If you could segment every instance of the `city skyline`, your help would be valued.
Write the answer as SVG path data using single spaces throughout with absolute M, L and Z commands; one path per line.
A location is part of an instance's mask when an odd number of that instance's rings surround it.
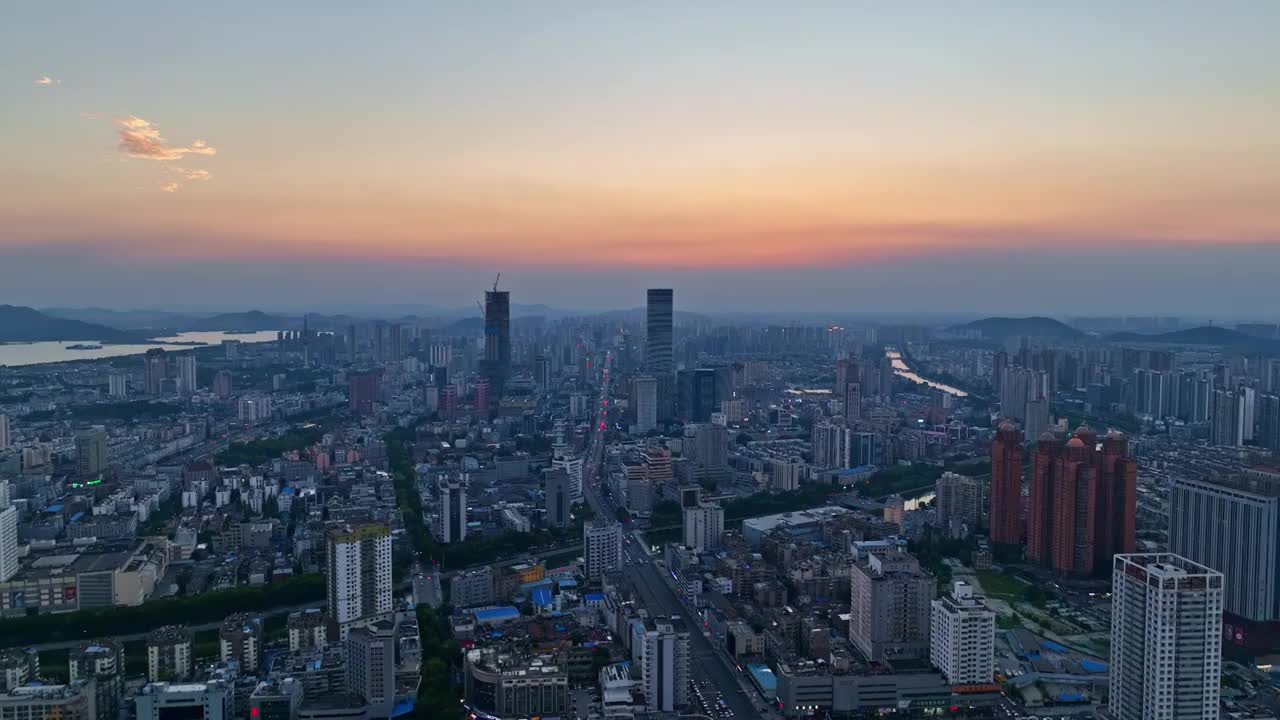
M 652 287 L 679 287 L 685 308 L 813 311 L 825 304 L 887 303 L 910 311 L 943 304 L 989 313 L 1017 300 L 1029 314 L 1066 306 L 1097 313 L 1122 304 L 1136 312 L 1224 311 L 1265 303 L 1280 262 L 1280 145 L 1269 130 L 1278 102 L 1265 90 L 1280 53 L 1266 37 L 1278 11 L 1265 3 L 1244 3 L 1206 19 L 1194 4 L 1065 9 L 1000 7 L 893 9 L 856 6 L 784 12 L 766 7 L 605 8 L 566 2 L 552 7 L 437 9 L 325 14 L 282 4 L 249 13 L 226 8 L 153 12 L 143 26 L 88 3 L 75 9 L 27 6 L 7 28 L 0 94 L 7 108 L 5 206 L 0 207 L 0 280 L 14 304 L 150 304 L 160 294 L 207 306 L 233 296 L 255 305 L 320 300 L 334 282 L 357 288 L 373 302 L 446 301 L 504 271 L 514 296 L 552 305 L 593 305 Z M 46 278 L 53 267 L 64 282 L 55 290 Z M 234 53 L 211 40 L 236 37 Z

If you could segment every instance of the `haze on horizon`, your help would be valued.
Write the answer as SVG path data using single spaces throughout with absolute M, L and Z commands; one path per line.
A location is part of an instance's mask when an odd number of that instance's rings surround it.
M 680 307 L 703 311 L 946 311 L 1012 314 L 1180 314 L 1262 316 L 1274 311 L 1280 254 L 1280 97 L 1275 91 L 1280 4 L 1248 1 L 1216 7 L 1194 2 L 1014 6 L 997 2 L 783 6 L 765 3 L 615 5 L 568 1 L 497 6 L 280 2 L 251 7 L 89 3 L 27 4 L 10 11 L 0 41 L 0 304 L 237 309 L 383 303 L 465 306 L 501 271 L 515 302 L 570 308 L 638 307 L 648 286 L 675 286 Z

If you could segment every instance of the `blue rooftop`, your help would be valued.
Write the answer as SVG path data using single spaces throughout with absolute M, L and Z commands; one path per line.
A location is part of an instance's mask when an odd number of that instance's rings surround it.
M 61 512 L 64 508 L 64 504 L 53 504 L 46 507 L 46 512 L 56 513 Z
M 748 670 L 756 683 L 761 689 L 767 692 L 776 692 L 777 686 L 777 681 L 776 677 L 772 671 L 767 665 L 759 663 L 748 664 Z
M 476 619 L 480 621 L 495 621 L 511 619 L 520 616 L 519 610 L 513 606 L 501 606 L 495 607 L 478 609 L 474 612 Z
M 550 589 L 541 587 L 533 590 L 532 595 L 532 602 L 539 607 L 547 607 L 551 605 L 552 599 L 552 595 Z
M 1079 664 L 1082 669 L 1088 672 L 1098 673 L 1107 671 L 1107 665 L 1104 663 L 1088 660 L 1081 660 Z
M 1054 652 L 1063 653 L 1068 652 L 1067 648 L 1062 645 L 1052 641 L 1046 640 L 1041 641 L 1041 646 L 1046 649 Z
M 587 593 L 584 597 L 586 601 L 591 602 L 597 602 L 605 600 L 605 595 L 602 593 Z

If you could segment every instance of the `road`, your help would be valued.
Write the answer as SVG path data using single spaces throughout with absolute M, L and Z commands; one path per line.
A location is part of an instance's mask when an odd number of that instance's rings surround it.
M 733 711 L 735 720 L 760 717 L 764 704 L 753 691 L 743 689 L 736 671 L 703 634 L 697 616 L 684 608 L 674 590 L 659 574 L 667 572 L 656 564 L 656 560 L 640 542 L 635 542 L 629 531 L 623 549 L 623 574 L 633 586 L 639 599 L 653 615 L 683 616 L 690 631 L 690 665 L 693 682 L 710 681 Z M 583 495 L 599 517 L 612 517 L 615 513 L 613 506 L 602 498 L 600 490 L 610 387 L 610 368 L 613 357 L 609 352 L 603 369 L 600 393 L 597 399 L 593 433 L 590 441 L 583 473 Z

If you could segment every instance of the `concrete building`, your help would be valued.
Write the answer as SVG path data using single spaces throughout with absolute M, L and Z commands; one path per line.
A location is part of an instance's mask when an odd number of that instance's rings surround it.
M 986 605 L 981 597 L 974 595 L 973 586 L 957 580 L 951 593 L 931 602 L 930 657 L 932 664 L 942 672 L 945 679 L 952 685 L 983 685 L 993 683 L 994 668 L 995 613 Z
M 492 648 L 477 648 L 466 652 L 465 694 L 469 704 L 490 716 L 502 718 L 528 718 L 540 716 L 563 716 L 570 711 L 568 673 L 564 667 L 552 663 L 550 657 L 522 654 L 499 654 Z
M 445 473 L 438 476 L 436 484 L 436 504 L 435 521 L 433 525 L 434 535 L 439 542 L 444 544 L 463 542 L 466 538 L 467 510 L 467 492 L 468 476 L 464 473 Z
M 68 659 L 69 681 L 73 683 L 83 679 L 93 679 L 95 687 L 95 707 L 100 718 L 115 718 L 119 713 L 124 692 L 125 663 L 123 646 L 114 640 L 101 639 L 82 643 L 70 651 Z
M 17 574 L 20 567 L 18 555 L 18 508 L 0 501 L 0 583 L 8 582 Z M 0 481 L 0 486 L 4 486 L 4 482 Z
M 683 508 L 683 527 L 684 545 L 701 552 L 718 548 L 724 531 L 724 509 L 715 503 L 700 503 L 693 507 Z
M 652 375 L 641 375 L 634 378 L 632 382 L 632 401 L 635 407 L 636 423 L 633 431 L 637 434 L 644 434 L 656 428 L 658 419 L 658 384 L 656 378 Z
M 584 526 L 583 534 L 583 555 L 585 563 L 584 574 L 590 579 L 596 579 L 606 574 L 618 571 L 621 567 L 623 529 L 620 523 L 597 520 Z
M 951 689 L 938 672 L 863 673 L 839 670 L 826 663 L 788 659 L 777 663 L 776 670 L 778 708 L 784 717 L 822 717 L 824 712 L 837 716 L 871 716 L 882 714 L 909 712 L 913 714 L 942 713 L 951 702 Z
M 675 712 L 688 706 L 689 666 L 689 632 L 679 618 L 651 618 L 644 621 L 639 658 L 641 669 L 641 683 L 645 698 L 647 710 L 652 713 L 663 712 Z
M 324 612 L 318 607 L 301 611 L 293 612 L 288 615 L 287 624 L 290 652 L 295 653 L 320 649 L 328 642 L 328 631 L 329 621 Z
M 489 383 L 491 402 L 490 409 L 496 406 L 503 396 L 506 381 L 510 374 L 511 356 L 510 325 L 510 292 L 497 290 L 496 285 L 494 290 L 485 292 L 485 351 L 482 370 Z
M 136 720 L 171 720 L 175 718 L 206 720 L 231 720 L 234 716 L 234 689 L 223 681 L 209 681 L 207 682 L 178 684 L 164 683 L 147 683 L 135 700 Z
M 977 531 L 981 524 L 983 501 L 983 484 L 970 477 L 951 472 L 945 472 L 937 482 L 936 496 L 937 524 L 952 538 L 962 538 Z
M 241 672 L 251 675 L 257 671 L 261 658 L 262 628 L 261 619 L 247 614 L 234 614 L 226 618 L 219 629 L 220 658 L 222 662 L 235 662 L 239 664 Z
M 92 678 L 86 678 L 59 685 L 31 685 L 11 689 L 4 694 L 0 694 L 0 718 L 7 720 L 98 720 L 100 716 L 96 704 L 96 681 Z
M 327 539 L 327 607 L 329 616 L 338 624 L 340 639 L 344 639 L 351 625 L 386 618 L 392 611 L 392 540 L 390 530 L 384 525 L 372 524 L 338 527 L 330 530 Z
M 297 720 L 299 709 L 305 697 L 303 683 L 294 678 L 284 678 L 282 679 L 271 679 L 258 683 L 250 697 L 250 717 L 254 720 Z
M 1113 561 L 1111 655 L 1108 708 L 1116 720 L 1182 720 L 1218 718 L 1221 677 L 1223 574 L 1174 554 L 1118 554 Z
M 1171 553 L 1219 571 L 1223 576 L 1224 610 L 1235 618 L 1251 622 L 1268 622 L 1280 620 L 1280 475 L 1257 471 L 1239 476 L 1197 479 L 1179 478 L 1175 480 L 1170 496 L 1169 527 L 1169 549 Z
M 108 437 L 103 429 L 94 429 L 80 434 L 76 437 L 77 473 L 82 476 L 96 475 L 104 470 L 109 466 L 110 460 L 109 454 L 110 448 Z
M 6 414 L 0 413 L 0 450 L 6 450 L 10 448 L 12 443 L 10 420 Z
M 347 690 L 361 694 L 368 704 L 370 716 L 381 718 L 389 716 L 394 705 L 395 683 L 395 625 L 389 621 L 381 621 L 351 630 L 346 642 L 347 661 L 345 678 Z
M 564 528 L 568 526 L 570 522 L 571 495 L 570 479 L 567 472 L 561 468 L 552 468 L 544 471 L 544 503 L 546 515 L 546 524 L 550 527 Z
M 194 352 L 185 352 L 174 355 L 174 360 L 178 392 L 184 394 L 193 394 L 198 390 L 196 357 Z
M 450 603 L 456 608 L 462 608 L 491 605 L 496 599 L 493 571 L 491 567 L 485 567 L 468 571 L 455 575 L 450 585 Z
M 991 481 L 989 521 L 991 542 L 1016 547 L 1022 544 L 1022 433 L 1009 423 L 1001 423 L 991 446 Z
M 849 640 L 868 660 L 875 661 L 902 659 L 925 659 L 929 655 L 930 612 L 935 590 L 935 581 L 911 555 L 896 550 L 877 554 L 869 554 L 853 564 L 850 575 L 851 593 L 849 632 Z
M 164 626 L 148 634 L 146 640 L 148 662 L 147 679 L 153 683 L 188 680 L 192 674 L 192 632 L 184 626 Z

